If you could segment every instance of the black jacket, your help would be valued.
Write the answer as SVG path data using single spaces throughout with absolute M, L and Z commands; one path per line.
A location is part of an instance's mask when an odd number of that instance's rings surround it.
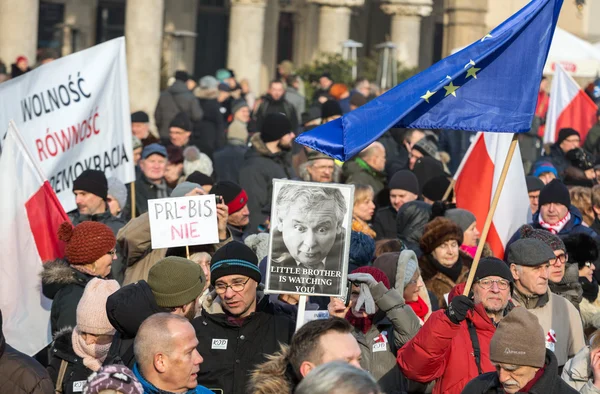
M 169 311 L 158 306 L 151 290 L 146 281 L 141 280 L 134 283 L 124 286 L 108 297 L 106 305 L 107 315 L 111 325 L 117 329 L 107 357 L 103 365 L 118 364 L 123 364 L 132 369 L 135 361 L 133 351 L 133 345 L 134 339 L 143 321 L 150 316 L 156 313 Z
M 397 234 L 397 228 L 396 224 L 397 212 L 391 205 L 378 209 L 374 217 L 372 229 L 376 232 L 376 240 L 387 239 L 395 239 Z
M 194 122 L 191 143 L 199 148 L 200 151 L 208 155 L 212 161 L 214 152 L 218 150 L 224 146 L 226 142 L 226 133 L 225 135 L 226 126 L 222 115 L 220 111 L 220 105 L 216 99 L 197 99 L 204 114 L 201 120 Z
M 423 201 L 411 201 L 413 202 L 405 203 L 399 210 L 396 220 L 397 238 L 400 239 L 407 248 L 412 250 L 416 253 L 417 257 L 420 257 L 422 253 L 419 244 L 421 238 L 426 224 L 429 222 L 431 214 L 431 206 Z
M 283 97 L 279 100 L 275 100 L 268 94 L 263 97 L 261 102 L 254 115 L 255 120 L 256 122 L 257 130 L 261 131 L 264 120 L 269 113 L 283 113 L 290 121 L 292 125 L 292 131 L 297 132 L 298 128 L 298 118 L 294 106 Z
M 110 211 L 107 203 L 105 212 L 93 215 L 81 215 L 78 210 L 72 211 L 68 216 L 74 226 L 75 226 L 85 221 L 93 221 L 102 223 L 108 226 L 113 232 L 116 237 L 119 230 L 127 223 L 124 219 L 113 216 Z M 117 259 L 112 262 L 111 271 L 111 277 L 116 280 L 121 284 L 123 283 L 125 267 L 123 264 L 123 257 L 119 245 L 116 245 L 117 251 Z
M 86 284 L 95 277 L 83 273 L 73 268 L 64 260 L 57 260 L 50 262 L 46 262 L 43 266 L 43 270 L 41 274 L 42 282 L 42 293 L 48 298 L 53 300 L 51 310 L 51 329 L 53 334 L 62 329 L 68 327 L 74 327 L 76 324 L 76 312 L 77 306 L 83 294 Z
M 561 379 L 558 370 L 558 365 L 557 360 L 552 351 L 546 349 L 546 357 L 545 370 L 542 376 L 533 386 L 529 392 L 531 394 L 562 394 L 579 393 L 575 389 L 571 388 L 566 382 Z M 462 391 L 462 394 L 503 394 L 504 392 L 502 385 L 499 381 L 498 372 L 490 372 L 481 375 L 469 382 Z
M 251 139 L 252 146 L 245 155 L 244 163 L 239 176 L 239 184 L 246 192 L 248 196 L 248 206 L 250 213 L 249 234 L 255 233 L 257 228 L 260 224 L 264 223 L 268 215 L 263 212 L 268 212 L 271 205 L 272 189 L 272 179 L 293 179 L 295 175 L 289 156 L 286 151 L 281 151 L 275 154 L 271 153 L 260 138 L 260 133 L 256 133 Z
M 82 389 L 86 382 L 89 375 L 94 373 L 83 364 L 82 358 L 75 354 L 72 344 L 72 328 L 68 327 L 60 331 L 56 336 L 50 351 L 50 361 L 47 370 L 54 384 L 56 385 L 62 360 L 67 361 L 68 365 L 63 380 L 62 388 L 64 394 L 69 394 L 83 391 Z M 82 388 L 80 390 L 75 388 Z
M 177 114 L 184 111 L 190 118 L 191 122 L 196 122 L 202 119 L 203 112 L 197 99 L 191 91 L 187 87 L 185 82 L 177 80 L 168 88 L 162 92 L 161 91 L 155 112 L 156 124 L 161 138 L 169 138 L 169 129 L 170 123 Z
M 245 142 L 238 140 L 229 140 L 227 144 L 221 149 L 214 153 L 213 164 L 215 170 L 217 182 L 229 181 L 230 182 L 238 183 L 239 179 L 239 175 L 244 163 L 244 158 L 248 150 L 248 146 Z
M 204 359 L 198 375 L 198 383 L 212 390 L 221 389 L 223 393 L 232 394 L 245 394 L 251 370 L 266 360 L 265 355 L 273 354 L 280 349 L 279 345 L 289 343 L 294 332 L 295 324 L 292 320 L 283 314 L 277 312 L 274 306 L 269 302 L 268 297 L 262 297 L 257 303 L 257 311 L 245 319 L 241 327 L 228 321 L 227 315 L 223 313 L 218 303 L 213 302 L 210 308 L 204 307 L 201 315 L 192 321 L 199 341 L 197 349 Z
M 159 198 L 157 185 L 149 181 L 142 172 L 135 182 L 135 193 L 136 211 L 135 218 L 148 211 L 148 200 Z M 124 210 L 127 216 L 125 217 L 131 217 L 131 198 L 128 198 L 126 206 Z M 168 197 L 173 190 L 167 186 L 166 192 Z M 128 195 L 131 196 L 131 186 L 128 184 Z

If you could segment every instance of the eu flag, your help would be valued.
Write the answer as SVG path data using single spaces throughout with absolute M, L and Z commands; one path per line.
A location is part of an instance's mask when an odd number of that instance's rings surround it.
M 517 133 L 529 131 L 534 114 L 541 77 L 563 0 L 532 0 L 526 6 L 484 37 L 459 52 L 444 59 L 361 107 L 336 120 L 304 133 L 296 138 L 297 142 L 342 161 L 350 159 L 392 127 L 432 129 L 444 129 Z

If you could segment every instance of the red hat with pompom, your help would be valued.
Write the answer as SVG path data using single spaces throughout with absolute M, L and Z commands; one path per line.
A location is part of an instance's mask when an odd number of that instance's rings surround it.
M 107 226 L 99 222 L 85 221 L 74 227 L 70 222 L 66 221 L 60 225 L 58 232 L 58 238 L 66 243 L 65 253 L 65 257 L 69 263 L 74 265 L 81 264 L 89 264 L 93 263 L 114 249 L 116 244 L 116 239 L 111 229 Z

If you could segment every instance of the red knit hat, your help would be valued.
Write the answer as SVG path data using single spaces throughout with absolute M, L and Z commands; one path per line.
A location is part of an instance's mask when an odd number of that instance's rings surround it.
M 388 290 L 390 286 L 389 280 L 387 276 L 383 271 L 378 268 L 371 266 L 362 266 L 352 271 L 351 274 L 360 273 L 366 273 L 371 275 L 377 282 L 382 282 Z
M 99 222 L 85 221 L 74 227 L 70 222 L 66 221 L 60 225 L 58 232 L 59 239 L 66 242 L 65 257 L 69 263 L 74 265 L 81 264 L 91 264 L 115 248 L 116 243 L 116 239 L 111 229 L 107 226 Z

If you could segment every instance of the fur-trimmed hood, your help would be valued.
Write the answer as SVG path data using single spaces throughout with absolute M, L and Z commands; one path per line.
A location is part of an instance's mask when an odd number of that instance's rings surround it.
M 44 295 L 48 298 L 53 299 L 59 290 L 68 285 L 77 284 L 83 287 L 93 278 L 93 276 L 87 275 L 75 269 L 64 259 L 57 259 L 43 264 L 43 269 L 40 275 L 42 280 L 42 290 Z
M 266 356 L 267 361 L 259 365 L 251 372 L 249 386 L 249 392 L 256 394 L 292 394 L 295 386 L 295 384 L 290 377 L 291 369 L 288 361 L 289 349 L 288 345 L 281 345 L 281 350 L 271 355 Z
M 73 349 L 72 340 L 72 335 L 74 328 L 69 326 L 70 327 L 65 327 L 56 332 L 53 337 L 53 341 L 51 349 L 51 353 L 67 361 L 72 362 L 78 357 L 75 353 Z

